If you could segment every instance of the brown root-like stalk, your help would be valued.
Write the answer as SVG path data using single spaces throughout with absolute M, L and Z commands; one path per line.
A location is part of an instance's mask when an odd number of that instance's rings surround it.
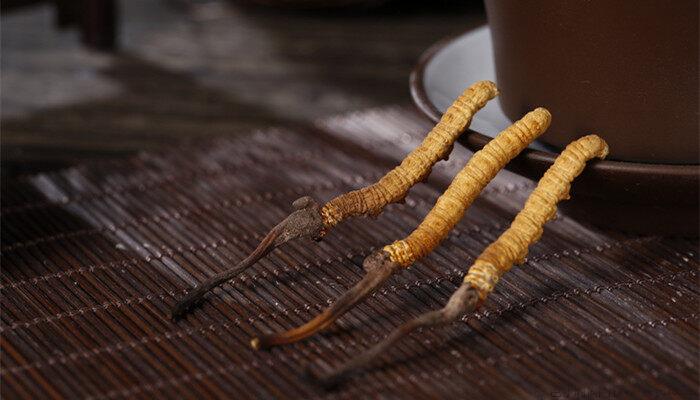
M 307 374 L 313 379 L 325 387 L 330 388 L 373 364 L 380 356 L 398 341 L 418 328 L 431 327 L 453 322 L 461 316 L 475 310 L 479 302 L 478 292 L 465 282 L 451 297 L 447 304 L 441 309 L 425 313 L 402 325 L 393 331 L 384 339 L 365 352 L 334 369 L 324 364 L 320 364 L 307 368 Z
M 328 327 L 341 316 L 382 284 L 398 269 L 399 265 L 391 261 L 387 253 L 381 250 L 372 254 L 365 259 L 363 266 L 367 272 L 363 279 L 352 288 L 345 292 L 334 304 L 310 321 L 301 326 L 279 334 L 262 335 L 251 340 L 251 346 L 256 349 L 265 349 L 273 346 L 293 343 L 308 337 Z
M 198 302 L 203 298 L 205 294 L 214 288 L 237 276 L 277 247 L 291 240 L 302 238 L 318 239 L 324 234 L 324 227 L 317 203 L 311 197 L 303 197 L 296 200 L 293 204 L 296 210 L 276 226 L 271 229 L 252 253 L 233 268 L 222 272 L 206 280 L 192 290 L 171 309 L 171 318 L 175 319 L 183 315 Z

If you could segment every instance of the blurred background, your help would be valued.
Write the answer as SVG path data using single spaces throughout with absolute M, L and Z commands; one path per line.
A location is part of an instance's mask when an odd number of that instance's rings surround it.
M 321 117 L 389 104 L 410 104 L 408 78 L 421 53 L 436 41 L 486 23 L 481 1 L 263 0 L 256 1 L 186 0 L 68 0 L 38 1 L 16 0 L 2 2 L 2 87 L 2 177 L 7 178 L 68 166 L 79 162 L 118 158 L 142 150 L 156 150 L 177 142 L 215 135 L 239 135 L 272 125 L 300 124 Z

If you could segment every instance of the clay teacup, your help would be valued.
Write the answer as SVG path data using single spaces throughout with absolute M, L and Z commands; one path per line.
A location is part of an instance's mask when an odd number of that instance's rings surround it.
M 551 110 L 554 117 L 549 131 L 542 136 L 542 141 L 560 148 L 581 135 L 595 133 L 605 138 L 611 149 L 610 160 L 671 164 L 698 164 L 698 0 L 652 0 L 631 2 L 624 0 L 534 0 L 528 1 L 506 0 L 485 0 L 493 41 L 500 103 L 507 116 L 514 121 L 533 107 L 543 106 Z

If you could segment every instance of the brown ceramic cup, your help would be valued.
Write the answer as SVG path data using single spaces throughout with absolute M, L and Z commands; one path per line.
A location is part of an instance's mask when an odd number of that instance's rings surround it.
M 638 1 L 616 0 L 485 0 L 493 41 L 500 103 L 506 115 L 514 121 L 534 107 L 543 105 L 552 111 L 553 119 L 550 129 L 540 138 L 544 142 L 561 148 L 581 135 L 592 133 L 600 134 L 610 145 L 610 160 L 674 164 L 698 164 L 698 0 L 642 0 Z

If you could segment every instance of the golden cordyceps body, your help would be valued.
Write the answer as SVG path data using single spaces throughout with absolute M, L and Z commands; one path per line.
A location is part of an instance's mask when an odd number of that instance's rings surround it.
M 539 240 L 542 234 L 544 224 L 555 216 L 558 202 L 569 198 L 570 183 L 583 171 L 587 161 L 595 157 L 604 158 L 608 152 L 608 147 L 605 141 L 596 135 L 590 135 L 581 138 L 569 144 L 545 174 L 527 200 L 523 209 L 516 217 L 510 227 L 477 258 L 464 280 L 479 291 L 479 297 L 483 300 L 492 291 L 499 278 L 510 269 L 512 265 L 522 263 L 527 254 L 529 245 Z
M 363 260 L 364 277 L 321 313 L 303 325 L 280 333 L 262 335 L 251 340 L 251 346 L 257 349 L 296 342 L 330 326 L 338 318 L 372 293 L 396 272 L 430 253 L 448 235 L 483 189 L 506 165 L 545 131 L 551 123 L 551 115 L 545 108 L 537 108 L 500 133 L 469 160 L 416 229 L 405 238 L 373 252 Z M 435 163 L 447 157 L 455 141 L 469 124 L 474 114 L 498 93 L 493 82 L 483 81 L 470 86 L 454 103 L 420 145 L 396 167 L 375 183 L 367 187 L 339 196 L 322 206 L 306 195 L 293 203 L 295 211 L 271 229 L 251 254 L 234 267 L 208 279 L 190 292 L 172 308 L 171 317 L 180 317 L 208 291 L 236 276 L 280 245 L 299 238 L 320 239 L 332 227 L 348 217 L 378 214 L 389 204 L 401 201 L 412 186 L 426 178 Z M 423 314 L 396 329 L 386 339 L 331 373 L 314 374 L 322 381 L 330 383 L 367 365 L 392 344 L 415 329 L 453 321 L 466 312 L 475 310 L 493 289 L 501 275 L 510 269 L 514 263 L 522 263 L 530 245 L 540 238 L 545 223 L 556 215 L 556 203 L 568 197 L 571 183 L 582 171 L 587 161 L 595 157 L 607 156 L 607 144 L 598 136 L 590 135 L 571 143 L 545 174 L 510 227 L 479 256 L 468 272 L 462 284 L 442 309 Z
M 415 149 L 395 168 L 389 172 L 376 183 L 361 189 L 353 191 L 337 197 L 322 207 L 321 212 L 324 224 L 329 229 L 348 217 L 362 215 L 369 215 L 373 216 L 379 214 L 386 205 L 401 201 L 406 195 L 409 189 L 417 183 L 425 179 L 430 173 L 434 164 L 438 161 L 446 158 L 449 154 L 455 141 L 469 125 L 474 114 L 483 107 L 487 102 L 498 94 L 495 84 L 489 81 L 481 81 L 474 84 L 464 91 L 447 110 L 439 122 L 429 133 L 419 147 Z
M 466 210 L 482 190 L 506 164 L 546 130 L 551 122 L 551 115 L 545 108 L 539 108 L 529 113 L 513 125 L 500 133 L 486 146 L 475 154 L 457 175 L 446 191 L 416 230 L 405 239 L 396 242 L 372 253 L 362 261 L 366 273 L 363 279 L 337 299 L 332 305 L 306 324 L 279 334 L 265 335 L 254 339 L 251 343 L 255 349 L 290 343 L 303 339 L 327 327 L 353 306 L 370 294 L 396 271 L 411 264 L 434 249 L 461 218 Z M 432 154 L 438 154 L 431 149 Z
M 234 267 L 213 276 L 194 288 L 171 309 L 171 318 L 177 318 L 183 315 L 211 289 L 237 276 L 274 249 L 287 242 L 301 238 L 320 239 L 335 225 L 350 217 L 364 215 L 376 216 L 389 204 L 401 201 L 406 195 L 412 186 L 426 178 L 430 173 L 434 164 L 447 157 L 457 139 L 469 125 L 475 113 L 498 94 L 495 84 L 489 81 L 480 81 L 467 88 L 447 111 L 440 121 L 430 132 L 419 147 L 415 149 L 395 168 L 389 172 L 377 182 L 367 187 L 341 195 L 322 206 L 306 195 L 293 203 L 296 210 L 274 227 L 270 231 L 252 253 Z
M 544 108 L 537 108 L 503 131 L 473 156 L 465 166 L 455 177 L 453 181 L 418 227 L 406 238 L 383 248 L 388 253 L 393 261 L 405 267 L 428 254 L 440 243 L 463 216 L 465 211 L 477 197 L 483 189 L 507 163 L 529 145 L 549 127 L 552 115 Z
M 541 237 L 544 224 L 555 216 L 557 203 L 568 198 L 571 183 L 583 170 L 587 161 L 595 157 L 604 158 L 608 152 L 608 146 L 599 136 L 589 135 L 571 143 L 557 158 L 555 162 L 547 171 L 527 200 L 523 209 L 516 217 L 510 227 L 494 242 L 484 250 L 469 270 L 462 284 L 452 295 L 443 308 L 422 314 L 395 329 L 383 340 L 377 343 L 369 349 L 333 370 L 312 368 L 308 372 L 322 384 L 331 386 L 376 361 L 384 351 L 416 329 L 448 323 L 454 321 L 467 312 L 474 311 L 485 299 L 493 289 L 500 276 L 511 268 L 514 263 L 522 262 L 528 251 L 528 247 Z M 448 203 L 447 207 L 457 207 L 460 205 Z

